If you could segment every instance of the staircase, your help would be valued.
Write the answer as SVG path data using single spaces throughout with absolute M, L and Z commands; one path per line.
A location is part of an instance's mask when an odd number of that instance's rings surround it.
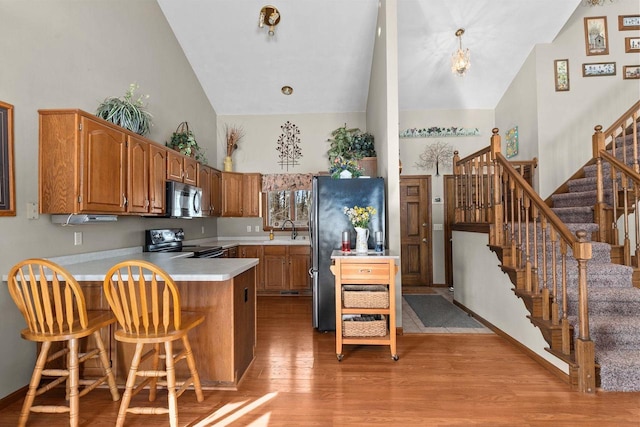
M 453 200 L 445 213 L 454 230 L 485 229 L 489 235 L 489 247 L 499 256 L 502 270 L 507 273 L 515 287 L 514 293 L 523 300 L 529 312 L 529 320 L 538 327 L 549 346 L 546 350 L 568 363 L 570 383 L 580 392 L 593 393 L 598 386 L 605 391 L 640 391 L 640 289 L 634 286 L 634 279 L 640 288 L 640 242 L 640 219 L 633 219 L 640 197 L 640 120 L 640 100 L 604 133 L 599 125 L 593 137 L 593 159 L 544 202 L 502 154 L 498 129 L 494 129 L 490 146 L 462 159 L 454 152 L 454 180 L 448 187 L 447 197 Z
M 607 391 L 640 391 L 640 289 L 634 287 L 633 280 L 634 267 L 621 265 L 611 262 L 611 253 L 619 253 L 621 247 L 597 242 L 592 242 L 593 256 L 588 265 L 587 274 L 590 331 L 592 339 L 595 343 L 595 360 L 600 369 L 600 387 Z M 569 180 L 567 184 L 568 192 L 551 195 L 552 209 L 563 222 L 571 229 L 597 230 L 598 226 L 594 219 L 594 210 L 597 200 L 597 170 L 596 163 L 583 167 L 583 177 Z M 632 134 L 627 134 L 627 141 L 617 140 L 617 151 L 614 157 L 627 159 L 626 162 L 631 168 L 633 161 L 631 140 Z M 605 205 L 612 206 L 616 202 L 620 203 L 623 197 L 614 197 L 613 180 L 606 180 L 603 185 Z M 575 323 L 577 297 L 574 291 L 576 286 L 569 286 L 569 318 Z M 603 176 L 611 176 L 611 165 L 607 162 L 602 163 Z M 613 256 L 620 263 L 621 256 Z M 627 151 L 626 156 L 621 155 L 623 150 Z M 621 177 L 616 181 L 621 184 Z

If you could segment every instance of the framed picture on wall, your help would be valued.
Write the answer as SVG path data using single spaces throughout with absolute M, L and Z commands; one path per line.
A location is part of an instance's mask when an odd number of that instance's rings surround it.
M 15 193 L 14 170 L 13 162 L 14 158 L 13 149 L 13 105 L 0 101 L 0 216 L 16 216 L 15 203 Z
M 616 62 L 603 62 L 601 63 L 587 63 L 583 64 L 583 77 L 598 76 L 612 76 L 616 75 Z
M 568 59 L 560 59 L 554 61 L 554 67 L 555 89 L 557 91 L 569 91 L 569 63 Z
M 609 54 L 607 24 L 606 16 L 602 16 L 598 17 L 584 17 L 585 42 L 586 54 L 588 56 L 601 55 L 605 55 Z
M 640 65 L 627 65 L 623 67 L 623 79 L 640 79 Z
M 636 52 L 640 52 L 640 37 L 626 37 L 625 40 L 625 52 L 628 53 Z
M 640 30 L 640 15 L 622 15 L 618 17 L 618 30 Z

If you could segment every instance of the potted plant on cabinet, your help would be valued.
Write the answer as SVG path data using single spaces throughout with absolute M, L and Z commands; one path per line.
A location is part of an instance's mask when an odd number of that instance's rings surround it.
M 107 98 L 97 107 L 96 116 L 136 133 L 140 135 L 146 135 L 150 130 L 152 123 L 152 116 L 146 109 L 143 99 L 148 98 L 148 95 L 144 96 L 140 96 L 135 100 L 133 99 L 135 90 L 139 87 L 136 83 L 131 83 L 124 97 L 120 98 L 112 97 Z
M 332 139 L 328 139 L 330 146 L 327 153 L 330 165 L 330 171 L 332 174 L 336 167 L 336 159 L 340 159 L 337 163 L 348 161 L 356 162 L 360 170 L 360 175 L 377 176 L 377 162 L 373 135 L 367 133 L 363 133 L 357 128 L 347 128 L 345 123 L 345 125 L 336 129 L 331 133 Z
M 206 158 L 204 155 L 203 151 L 196 141 L 194 133 L 190 130 L 187 122 L 186 121 L 179 124 L 176 130 L 172 135 L 170 141 L 166 142 L 166 146 L 178 151 L 184 155 L 193 157 L 198 161 L 206 163 Z

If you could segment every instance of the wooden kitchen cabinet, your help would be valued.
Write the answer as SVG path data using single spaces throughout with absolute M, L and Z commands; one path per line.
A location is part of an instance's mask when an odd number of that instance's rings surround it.
M 221 177 L 222 197 L 222 208 L 220 217 L 243 217 L 243 174 L 231 172 L 222 172 Z
M 166 181 L 167 159 L 167 149 L 155 144 L 150 144 L 149 149 L 149 201 L 150 199 L 149 214 L 164 214 L 166 205 Z
M 127 135 L 124 130 L 112 124 L 80 110 L 39 110 L 39 199 L 40 213 L 63 214 L 75 213 L 120 214 L 126 212 L 127 180 Z
M 243 217 L 260 217 L 260 199 L 262 188 L 262 176 L 258 173 L 245 173 L 243 176 L 243 190 L 242 194 L 243 210 Z
M 222 210 L 222 198 L 221 185 L 222 175 L 221 171 L 212 168 L 211 183 L 211 205 L 212 203 L 211 214 L 213 216 L 221 216 Z
M 256 288 L 258 292 L 262 292 L 264 289 L 264 264 L 263 245 L 239 245 L 238 248 L 238 258 L 255 258 L 259 259 L 259 264 L 255 266 L 256 270 Z
M 311 291 L 309 271 L 310 266 L 310 246 L 304 245 L 266 245 L 263 247 L 264 255 L 264 291 L 274 293 L 307 294 Z
M 187 157 L 174 150 L 167 150 L 167 180 L 176 181 L 192 185 L 197 185 L 198 162 L 193 158 Z
M 202 197 L 201 204 L 202 212 L 203 216 L 212 216 L 211 186 L 211 182 L 212 168 L 205 165 L 198 164 L 198 175 L 197 186 L 202 189 Z
M 128 196 L 127 205 L 128 212 L 145 213 L 149 213 L 150 203 L 149 197 L 150 195 L 150 176 L 149 171 L 150 153 L 150 144 L 140 138 L 128 136 L 128 167 L 127 192 Z

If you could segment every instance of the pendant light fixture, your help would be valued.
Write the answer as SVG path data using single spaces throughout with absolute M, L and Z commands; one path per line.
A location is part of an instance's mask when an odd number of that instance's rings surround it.
M 267 5 L 262 8 L 259 15 L 259 20 L 258 24 L 259 28 L 263 28 L 265 25 L 268 26 L 268 32 L 269 36 L 273 36 L 275 33 L 275 27 L 280 21 L 280 12 L 276 7 L 271 5 Z
M 452 64 L 451 69 L 453 73 L 461 77 L 465 74 L 470 67 L 470 53 L 468 48 L 463 51 L 462 44 L 462 36 L 466 30 L 463 29 L 458 29 L 455 34 L 459 41 L 459 48 L 453 53 L 452 58 Z

